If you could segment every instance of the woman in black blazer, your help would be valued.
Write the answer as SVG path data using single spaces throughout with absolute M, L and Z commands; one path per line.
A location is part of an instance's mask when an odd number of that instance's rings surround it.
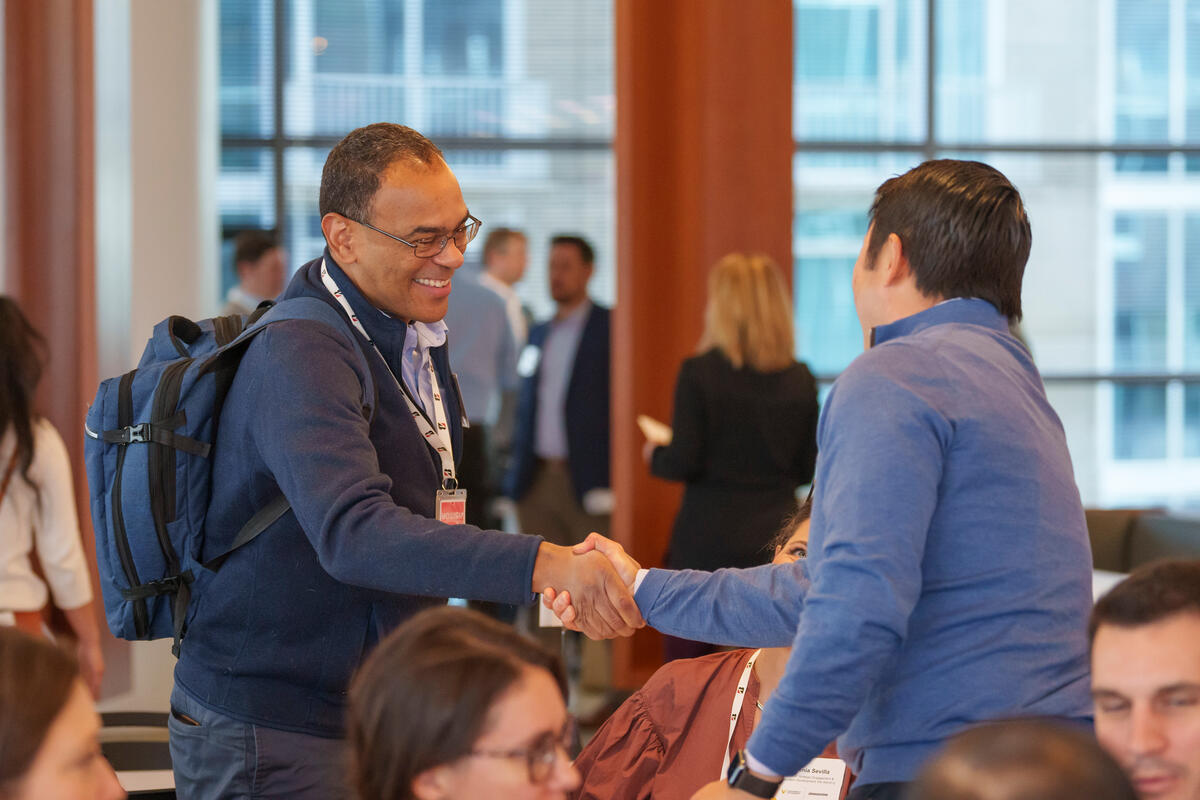
M 697 355 L 683 361 L 677 382 L 671 444 L 663 446 L 646 445 L 652 474 L 685 483 L 685 494 L 674 525 L 666 564 L 669 569 L 711 569 L 760 565 L 771 537 L 797 508 L 796 489 L 812 480 L 816 456 L 817 386 L 808 368 L 794 359 L 791 307 L 781 271 L 768 256 L 733 253 L 719 260 L 710 275 L 704 334 Z M 712 650 L 711 646 L 667 638 L 667 659 L 699 655 Z

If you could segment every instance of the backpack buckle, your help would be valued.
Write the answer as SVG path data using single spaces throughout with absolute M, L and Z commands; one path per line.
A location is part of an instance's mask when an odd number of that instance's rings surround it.
M 127 443 L 143 443 L 149 440 L 149 423 L 141 423 L 141 424 L 130 426 L 126 429 L 128 436 Z

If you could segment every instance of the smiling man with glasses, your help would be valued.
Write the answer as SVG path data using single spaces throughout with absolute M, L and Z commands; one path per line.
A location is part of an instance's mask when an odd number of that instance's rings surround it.
M 600 627 L 625 635 L 643 623 L 626 586 L 601 554 L 585 562 L 537 537 L 515 537 L 462 524 L 463 499 L 456 468 L 466 413 L 446 353 L 446 313 L 456 271 L 479 227 L 438 147 L 405 126 L 381 123 L 354 130 L 331 151 L 322 174 L 320 206 L 325 253 L 301 267 L 280 299 L 317 298 L 343 318 L 337 327 L 302 319 L 274 323 L 249 344 L 227 396 L 217 429 L 205 553 L 228 551 L 243 524 L 281 494 L 291 506 L 267 531 L 232 554 L 214 575 L 189 620 L 171 697 L 171 750 L 179 794 L 190 798 L 241 797 L 337 798 L 345 796 L 343 726 L 346 689 L 356 667 L 387 631 L 422 609 L 456 597 L 526 605 L 543 586 L 571 586 Z

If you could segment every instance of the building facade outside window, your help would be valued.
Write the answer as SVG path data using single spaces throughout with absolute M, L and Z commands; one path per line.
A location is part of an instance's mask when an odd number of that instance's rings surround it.
M 795 0 L 795 288 L 799 354 L 825 376 L 835 376 L 863 347 L 849 296 L 849 275 L 867 225 L 865 210 L 877 183 L 931 157 L 973 158 L 991 163 L 1009 175 L 1027 200 L 1035 241 L 1026 275 L 1024 335 L 1045 377 L 1049 396 L 1065 425 L 1084 503 L 1097 506 L 1146 505 L 1200 509 L 1200 0 Z

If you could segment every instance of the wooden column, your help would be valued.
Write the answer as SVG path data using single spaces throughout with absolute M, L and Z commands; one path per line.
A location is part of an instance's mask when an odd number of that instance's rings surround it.
M 95 559 L 83 457 L 83 418 L 97 386 L 95 340 L 94 219 L 93 0 L 17 0 L 4 3 L 4 176 L 5 230 L 4 287 L 47 340 L 49 360 L 37 396 L 37 408 L 61 433 L 71 458 L 79 519 L 95 582 Z M 111 672 L 114 659 L 106 647 Z M 96 588 L 96 607 L 103 608 Z
M 708 270 L 719 257 L 733 250 L 767 252 L 790 276 L 792 227 L 792 3 L 788 0 L 616 0 L 616 138 L 618 287 L 613 336 L 613 484 L 617 499 L 612 534 L 646 566 L 658 565 L 667 547 L 681 487 L 650 477 L 641 456 L 642 438 L 634 420 L 639 412 L 670 420 L 674 383 L 681 360 L 694 353 L 701 330 Z M 658 635 L 646 632 L 614 646 L 614 681 L 620 685 L 639 686 L 662 661 Z

